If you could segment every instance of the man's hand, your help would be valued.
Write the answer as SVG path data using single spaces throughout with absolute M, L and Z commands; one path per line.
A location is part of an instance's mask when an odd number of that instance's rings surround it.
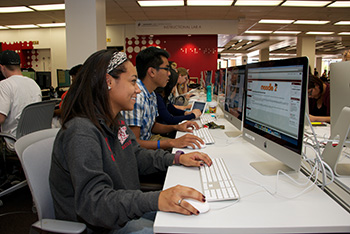
M 188 132 L 192 132 L 194 128 L 195 129 L 199 129 L 199 125 L 194 121 L 187 121 L 181 124 L 177 125 L 177 129 L 175 130 L 179 131 Z

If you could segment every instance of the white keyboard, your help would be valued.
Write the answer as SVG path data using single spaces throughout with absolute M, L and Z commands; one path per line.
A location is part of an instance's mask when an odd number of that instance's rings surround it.
M 205 143 L 206 144 L 214 144 L 215 142 L 214 138 L 212 137 L 211 133 L 210 133 L 208 128 L 202 128 L 198 129 L 194 129 L 193 132 L 194 135 L 200 137 Z
M 211 122 L 215 122 L 216 121 L 216 117 L 211 115 L 212 114 L 204 114 L 200 116 L 200 121 L 202 125 L 205 125 Z
M 201 184 L 202 182 L 203 193 L 206 197 L 207 202 L 208 201 L 234 200 L 239 199 L 239 195 L 237 190 L 234 184 L 230 174 L 222 158 L 214 158 L 210 167 L 206 165 L 201 167 L 200 168 Z

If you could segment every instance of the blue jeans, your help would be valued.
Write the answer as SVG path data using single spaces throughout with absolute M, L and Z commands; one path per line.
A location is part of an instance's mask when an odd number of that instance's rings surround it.
M 153 234 L 153 226 L 155 218 L 156 213 L 154 210 L 153 212 L 149 212 L 144 214 L 141 218 L 129 221 L 123 228 L 110 232 L 110 234 Z

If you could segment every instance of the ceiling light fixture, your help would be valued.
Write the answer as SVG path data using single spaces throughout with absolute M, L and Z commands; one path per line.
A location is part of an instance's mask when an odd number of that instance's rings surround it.
M 7 25 L 5 26 L 11 29 L 19 29 L 34 28 L 38 28 L 39 26 L 32 24 L 28 24 L 24 25 Z
M 36 5 L 28 6 L 31 8 L 38 11 L 46 11 L 61 10 L 65 10 L 65 4 L 50 4 L 48 5 Z
M 19 6 L 17 7 L 0 7 L 0 13 L 15 13 L 26 12 L 30 12 L 34 11 L 34 10 L 24 6 Z
M 237 0 L 235 4 L 233 5 L 238 6 L 276 6 L 278 5 L 283 1 L 279 0 L 262 1 L 254 0 Z
M 47 24 L 36 24 L 40 27 L 65 27 L 66 25 L 66 23 L 51 23 Z
M 310 32 L 306 32 L 306 34 L 311 35 L 330 35 L 335 33 L 333 32 L 318 32 L 314 31 L 316 32 L 311 31 Z
M 350 32 L 341 32 L 339 33 L 337 34 L 339 35 L 350 35 Z
M 150 1 L 144 0 L 142 1 L 137 1 L 140 6 L 143 7 L 157 7 L 174 6 L 184 6 L 184 1 L 172 0 L 154 1 L 148 0 Z
M 297 20 L 292 24 L 308 24 L 312 25 L 313 24 L 317 25 L 321 25 L 329 23 L 329 21 L 313 20 Z
M 350 21 L 340 21 L 335 23 L 333 24 L 335 25 L 350 25 Z
M 258 22 L 261 23 L 276 24 L 290 24 L 295 21 L 293 20 L 287 20 L 271 19 L 262 19 Z
M 301 31 L 274 31 L 273 34 L 297 34 L 301 33 Z
M 211 0 L 187 0 L 187 6 L 231 6 L 233 2 L 233 0 L 219 0 L 215 1 Z
M 254 34 L 268 34 L 273 32 L 271 31 L 245 31 L 245 33 Z
M 0 30 L 3 29 L 10 29 L 8 27 L 0 26 Z
M 282 6 L 293 7 L 323 7 L 330 3 L 332 1 L 290 1 L 288 0 L 282 4 Z
M 350 1 L 337 1 L 327 6 L 328 7 L 350 7 Z

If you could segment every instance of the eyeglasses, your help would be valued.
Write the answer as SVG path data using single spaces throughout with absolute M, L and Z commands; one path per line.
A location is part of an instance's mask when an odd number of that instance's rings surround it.
M 170 72 L 170 69 L 172 68 L 168 67 L 159 67 L 155 69 L 163 69 L 169 72 Z

